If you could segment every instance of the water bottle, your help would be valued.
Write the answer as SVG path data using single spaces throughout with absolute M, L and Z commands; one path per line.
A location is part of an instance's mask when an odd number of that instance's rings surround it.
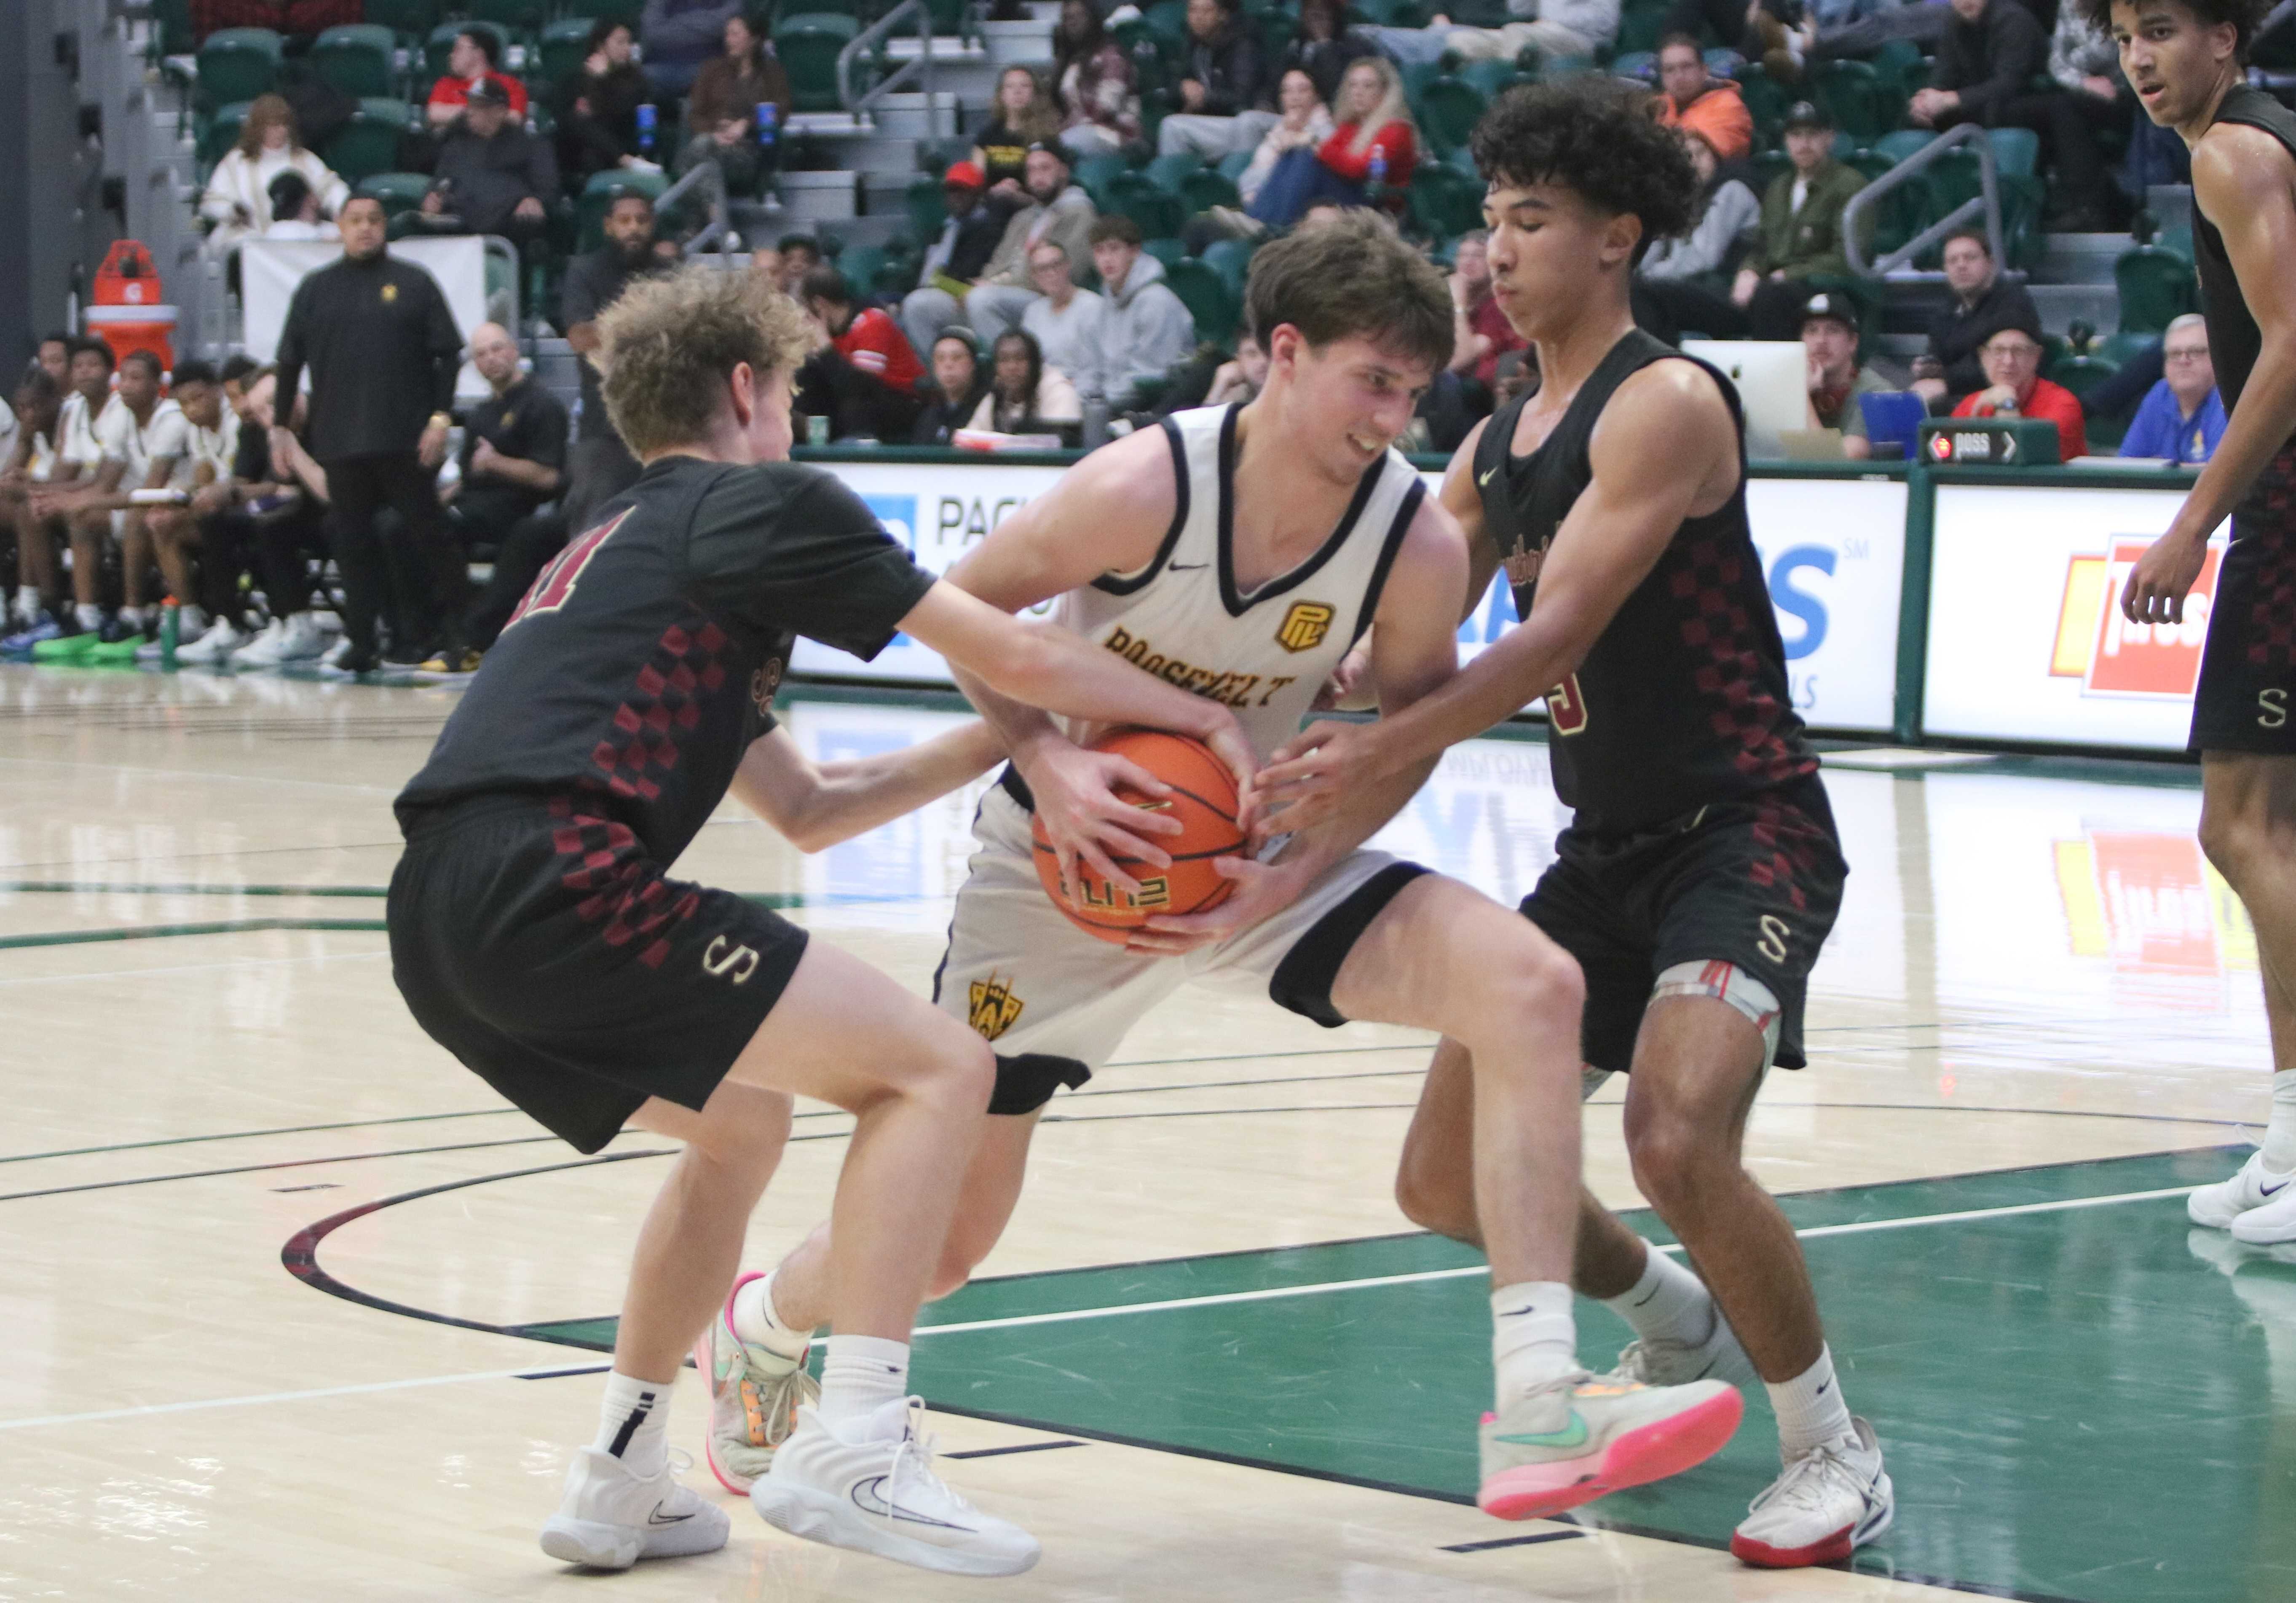
M 656 106 L 651 102 L 639 103 L 636 111 L 636 124 L 640 154 L 650 158 L 654 151 L 658 113 Z
M 1368 159 L 1365 193 L 1366 200 L 1376 202 L 1383 197 L 1387 171 L 1387 161 L 1383 150 L 1375 144 Z
M 160 650 L 160 661 L 163 670 L 172 671 L 177 667 L 176 654 L 179 638 L 181 609 L 177 599 L 171 595 L 164 599 L 161 608 L 158 638 Z
M 1084 398 L 1081 412 L 1080 446 L 1083 450 L 1090 451 L 1107 442 L 1109 436 L 1110 408 L 1104 397 L 1095 394 Z
M 778 107 L 774 102 L 761 101 L 757 105 L 755 113 L 756 136 L 757 142 L 761 150 L 770 152 L 775 144 L 777 136 Z

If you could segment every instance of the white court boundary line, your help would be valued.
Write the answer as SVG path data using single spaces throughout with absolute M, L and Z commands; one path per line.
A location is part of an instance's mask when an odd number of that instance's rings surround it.
M 1205 1307 L 1339 1293 L 1374 1287 L 1445 1280 L 1488 1274 L 1488 1266 L 1475 1266 L 1116 1305 L 916 1328 L 913 1338 L 1104 1319 L 1186 1308 Z M 521 1368 L 259 1394 L 138 1406 L 90 1412 L 0 1421 L 0 1432 L 279 1402 L 313 1401 L 433 1386 L 523 1377 L 551 1368 L 529 1363 Z M 2194 1188 L 2177 1187 L 2136 1192 L 1814 1227 L 1794 1232 L 1805 1239 L 2152 1201 L 2186 1196 Z M 1680 1247 L 1670 1244 L 1657 1250 L 1678 1254 Z

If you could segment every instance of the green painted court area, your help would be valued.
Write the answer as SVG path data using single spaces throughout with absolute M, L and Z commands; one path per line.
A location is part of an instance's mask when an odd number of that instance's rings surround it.
M 2100 1603 L 2288 1603 L 2296 1599 L 2296 1248 L 2277 1257 L 2188 1227 L 2179 1192 L 2226 1173 L 2246 1148 L 2220 1148 L 1810 1194 L 1783 1199 L 1809 1258 L 1851 1406 L 1876 1422 L 1898 1491 L 1896 1526 L 1856 1567 L 1987 1594 Z M 1475 1490 L 1474 1421 L 1489 1396 L 1487 1282 L 1472 1253 L 1422 1235 L 982 1281 L 930 1310 L 917 1344 L 916 1384 L 932 1404 L 1050 1427 L 1464 1501 Z M 1767 1404 L 1752 1400 L 1733 1445 L 1698 1471 L 1583 1510 L 1585 1521 L 1718 1546 L 1776 1468 Z M 1600 1306 L 1581 1303 L 1582 1352 L 1603 1369 L 1628 1333 Z M 527 1334 L 585 1346 L 611 1344 L 611 1320 L 525 1327 Z M 1644 1215 L 1633 1221 L 1660 1242 L 1663 1228 Z

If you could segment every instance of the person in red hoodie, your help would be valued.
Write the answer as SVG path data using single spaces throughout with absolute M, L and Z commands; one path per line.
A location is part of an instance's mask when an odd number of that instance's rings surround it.
M 1978 352 L 1988 386 L 1965 398 L 1952 412 L 1955 417 L 1983 417 L 2012 410 L 2021 416 L 2054 422 L 2060 432 L 2060 460 L 2068 462 L 2087 453 L 2085 415 L 2079 399 L 2068 390 L 2038 375 L 2043 352 L 2038 328 L 2019 324 L 2005 326 L 1990 336 Z
M 1248 210 L 1250 217 L 1271 230 L 1290 227 L 1315 204 L 1377 205 L 1393 213 L 1401 211 L 1416 158 L 1416 136 L 1396 68 L 1383 57 L 1371 55 L 1351 62 L 1342 78 L 1335 113 L 1341 119 L 1331 136 L 1316 151 L 1295 150 L 1280 158 Z
M 799 287 L 798 299 L 816 325 L 816 348 L 798 374 L 798 407 L 807 414 L 829 417 L 832 439 L 863 435 L 881 440 L 907 440 L 922 404 L 916 387 L 925 370 L 896 321 L 874 307 L 857 307 L 855 295 L 836 267 L 823 265 L 808 272 Z

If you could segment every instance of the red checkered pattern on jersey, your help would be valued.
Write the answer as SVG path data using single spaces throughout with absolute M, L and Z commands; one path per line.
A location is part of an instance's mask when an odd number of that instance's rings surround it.
M 701 902 L 699 892 L 691 887 L 672 887 L 664 880 L 662 868 L 646 859 L 634 833 L 620 822 L 578 811 L 573 798 L 561 796 L 550 801 L 554 843 L 558 855 L 572 863 L 562 875 L 562 883 L 570 890 L 590 892 L 576 909 L 585 923 L 603 923 L 605 944 L 618 949 L 643 940 L 637 960 L 650 968 L 659 968 L 669 954 L 668 932 L 693 917 Z
M 1783 886 L 1796 912 L 1808 911 L 1808 897 L 1798 880 L 1818 867 L 1820 849 L 1831 848 L 1831 839 L 1800 810 L 1773 799 L 1758 804 L 1751 834 L 1758 852 L 1748 866 L 1751 879 L 1766 889 Z
M 2233 520 L 2243 546 L 2253 542 L 2259 547 L 2247 634 L 2246 657 L 2251 666 L 2284 669 L 2296 662 L 2296 448 L 2284 448 L 2269 463 L 2241 502 Z
M 1785 709 L 1763 686 L 1747 594 L 1758 589 L 1761 606 L 1769 603 L 1758 572 L 1750 586 L 1744 555 L 1726 549 L 1721 541 L 1710 536 L 1677 545 L 1669 554 L 1670 593 L 1690 613 L 1680 625 L 1683 642 L 1708 657 L 1693 676 L 1696 692 L 1711 702 L 1710 722 L 1716 735 L 1737 744 L 1732 760 L 1740 772 L 1766 783 L 1777 783 L 1814 769 L 1814 760 L 1797 756 L 1781 731 Z
M 634 695 L 616 710 L 611 735 L 598 743 L 592 756 L 607 788 L 619 795 L 653 801 L 661 793 L 655 774 L 667 774 L 678 761 L 677 738 L 700 723 L 701 697 L 723 688 L 728 676 L 721 659 L 731 641 L 715 624 L 695 619 L 668 629 L 636 680 Z

